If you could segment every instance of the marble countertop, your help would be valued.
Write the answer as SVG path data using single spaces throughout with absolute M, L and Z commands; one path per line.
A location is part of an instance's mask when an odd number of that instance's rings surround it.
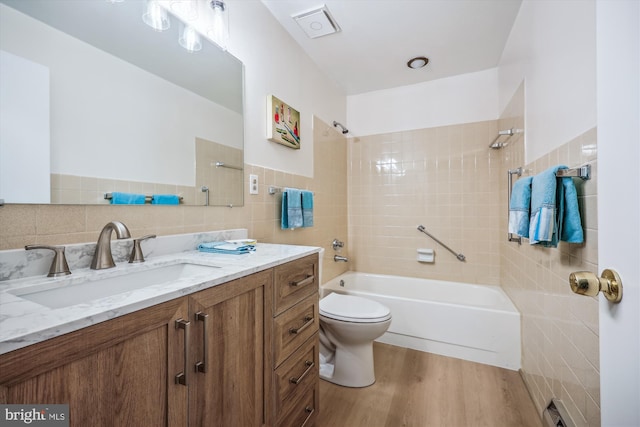
M 142 309 L 177 298 L 285 263 L 321 251 L 318 247 L 258 243 L 255 252 L 241 255 L 232 255 L 191 251 L 159 256 L 140 264 L 118 263 L 115 268 L 95 271 L 87 268 L 74 270 L 72 275 L 56 278 L 41 276 L 4 281 L 0 282 L 0 355 L 5 353 Z M 50 308 L 17 296 L 28 287 L 71 286 L 91 280 L 98 280 L 180 263 L 196 264 L 216 267 L 204 273 L 158 284 L 60 308 Z

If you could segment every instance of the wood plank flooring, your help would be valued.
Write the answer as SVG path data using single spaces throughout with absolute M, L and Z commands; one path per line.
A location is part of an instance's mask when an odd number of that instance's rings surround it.
M 359 389 L 343 387 L 321 380 L 320 393 L 320 412 L 315 427 L 429 427 L 433 426 L 462 427 L 543 427 L 540 418 L 518 372 L 374 342 L 374 355 L 376 375 L 376 383 L 369 387 Z

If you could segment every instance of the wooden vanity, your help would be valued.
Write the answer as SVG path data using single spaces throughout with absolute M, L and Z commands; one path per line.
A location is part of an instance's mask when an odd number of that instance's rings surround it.
M 70 426 L 218 426 L 228 427 L 261 426 L 312 426 L 319 411 L 318 338 L 318 254 L 314 253 L 231 281 L 0 355 L 0 402 L 22 404 L 70 404 Z

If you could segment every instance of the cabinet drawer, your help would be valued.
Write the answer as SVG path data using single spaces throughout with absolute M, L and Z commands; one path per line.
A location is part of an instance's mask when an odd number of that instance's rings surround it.
M 277 413 L 281 413 L 283 405 L 297 393 L 309 386 L 317 383 L 319 376 L 319 366 L 318 359 L 319 357 L 318 336 L 317 332 L 309 339 L 275 371 L 275 381 L 277 404 Z
M 315 422 L 318 414 L 319 406 L 319 388 L 316 381 L 316 385 L 308 388 L 294 398 L 287 401 L 283 408 L 283 411 L 278 418 L 277 427 L 311 427 Z
M 318 289 L 318 255 L 314 254 L 279 266 L 274 269 L 274 277 L 275 281 L 274 290 L 274 312 L 276 316 L 290 307 L 312 294 L 317 293 Z
M 274 352 L 275 362 L 274 367 L 278 367 L 285 360 L 299 347 L 314 334 L 319 330 L 319 302 L 317 293 L 314 294 L 285 312 L 274 319 Z

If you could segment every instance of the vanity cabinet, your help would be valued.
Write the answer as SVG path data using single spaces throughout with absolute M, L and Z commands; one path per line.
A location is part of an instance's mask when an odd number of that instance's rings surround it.
M 265 297 L 267 292 L 271 291 L 272 271 L 268 270 L 220 285 L 194 294 L 189 297 L 189 307 L 193 324 L 190 347 L 193 374 L 189 384 L 189 426 L 262 426 L 265 422 L 264 399 L 265 372 L 264 367 L 265 337 L 264 330 Z
M 272 354 L 273 384 L 274 391 L 272 401 L 275 425 L 282 427 L 309 427 L 316 421 L 319 404 L 319 345 L 318 340 L 319 318 L 318 277 L 318 255 L 316 254 L 274 268 L 273 327 L 273 350 Z
M 0 356 L 0 403 L 33 404 L 70 404 L 70 426 L 231 426 L 235 427 L 286 426 L 311 426 L 317 416 L 319 392 L 318 360 L 318 255 L 314 254 L 261 272 L 256 273 L 179 298 L 7 353 Z
M 0 402 L 20 404 L 69 404 L 70 426 L 162 426 L 185 425 L 187 417 L 187 388 L 174 382 L 175 375 L 183 370 L 184 331 L 176 327 L 177 322 L 188 317 L 188 302 L 186 297 L 158 305 L 11 352 L 0 355 Z

